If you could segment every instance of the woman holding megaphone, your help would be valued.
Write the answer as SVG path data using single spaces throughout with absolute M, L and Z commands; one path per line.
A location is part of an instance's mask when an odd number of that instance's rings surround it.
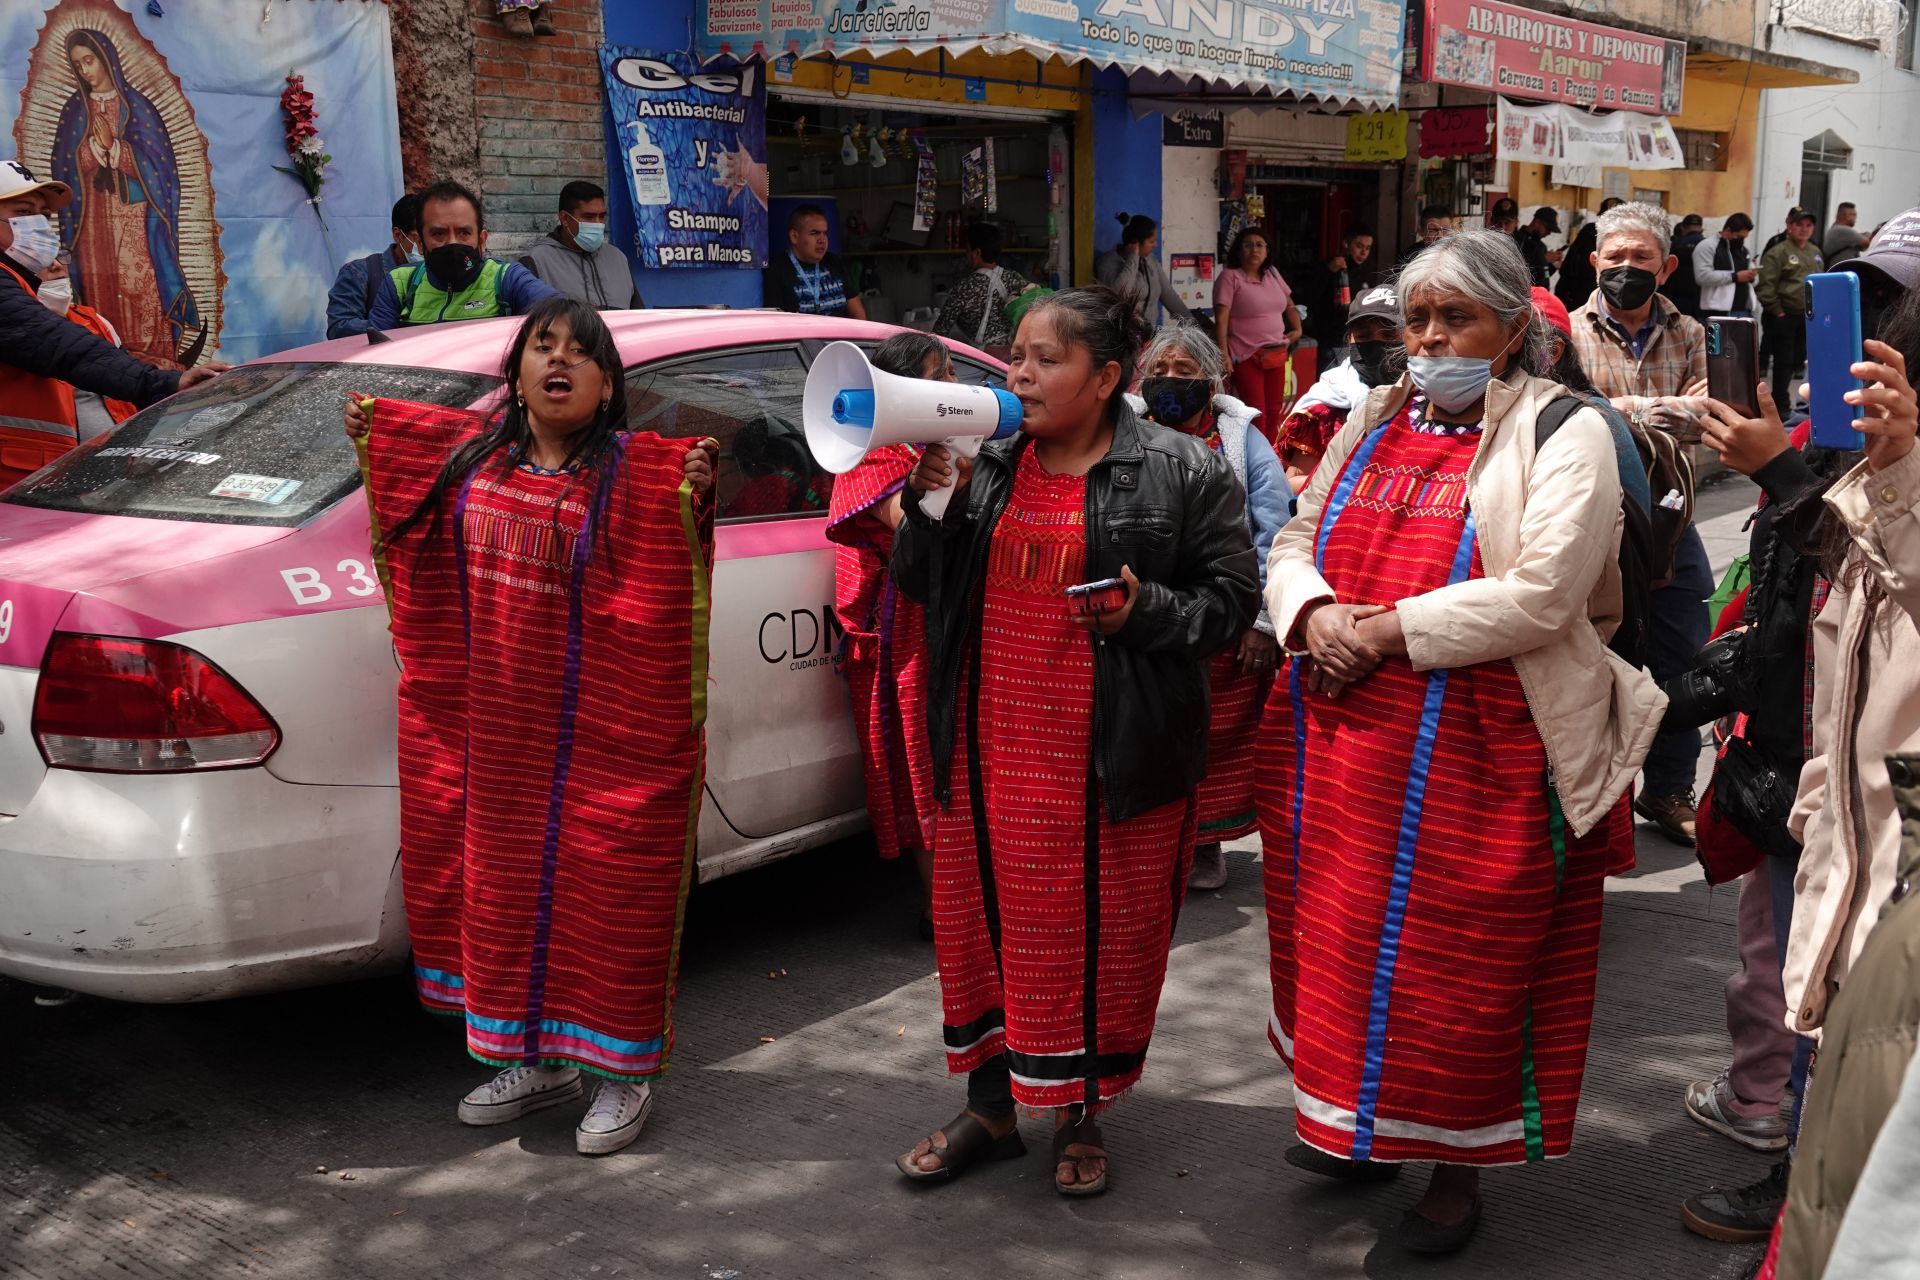
M 1024 412 L 1019 434 L 985 444 L 971 465 L 930 444 L 911 477 L 891 565 L 900 589 L 927 607 L 927 720 L 937 804 L 933 909 L 949 1070 L 969 1074 L 967 1109 L 895 1162 L 909 1180 L 947 1181 L 976 1161 L 1023 1155 L 1015 1104 L 1054 1111 L 1054 1185 L 1062 1195 L 1091 1196 L 1107 1188 L 1107 1150 L 1093 1116 L 1137 1083 L 1144 1063 L 1195 836 L 1194 788 L 1206 772 L 1209 658 L 1241 636 L 1259 611 L 1258 576 L 1239 485 L 1229 465 L 1201 440 L 1143 424 L 1124 400 L 1145 335 L 1130 305 L 1105 287 L 1057 293 L 1031 307 L 1015 334 L 1008 384 Z M 955 483 L 959 490 L 938 521 L 926 512 L 921 497 Z

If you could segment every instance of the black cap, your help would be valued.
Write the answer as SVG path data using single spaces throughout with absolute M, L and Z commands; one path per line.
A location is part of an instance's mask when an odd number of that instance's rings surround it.
M 1500 221 L 1510 218 L 1518 218 L 1518 208 L 1517 201 L 1509 197 L 1502 197 L 1493 204 L 1489 217 L 1491 221 Z
M 1396 328 L 1404 327 L 1401 306 L 1396 289 L 1391 285 L 1379 284 L 1361 291 L 1353 300 L 1348 309 L 1348 328 L 1364 319 L 1378 317 L 1388 321 Z
M 1550 233 L 1559 233 L 1560 227 L 1557 211 L 1553 207 L 1544 206 L 1537 209 L 1534 216 L 1534 220 L 1543 223 Z
M 1856 272 L 1864 276 L 1875 271 L 1902 290 L 1920 287 L 1920 207 L 1901 213 L 1889 221 L 1875 234 L 1871 244 L 1859 257 L 1838 264 L 1835 270 Z

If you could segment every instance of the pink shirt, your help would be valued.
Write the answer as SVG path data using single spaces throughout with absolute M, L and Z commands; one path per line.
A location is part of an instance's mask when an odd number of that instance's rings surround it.
M 1264 272 L 1257 280 L 1238 267 L 1226 269 L 1215 282 L 1213 297 L 1215 307 L 1231 307 L 1228 340 L 1230 362 L 1237 364 L 1248 359 L 1262 346 L 1285 342 L 1287 330 L 1285 311 L 1291 304 L 1291 290 L 1277 271 Z

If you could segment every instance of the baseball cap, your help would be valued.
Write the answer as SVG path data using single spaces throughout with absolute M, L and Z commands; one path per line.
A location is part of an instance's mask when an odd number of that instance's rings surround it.
M 1855 272 L 1862 275 L 1877 273 L 1902 290 L 1920 287 L 1920 208 L 1913 208 L 1896 215 L 1877 232 L 1868 248 L 1858 257 L 1838 264 L 1834 270 Z
M 1509 217 L 1518 218 L 1518 206 L 1516 201 L 1509 197 L 1503 197 L 1496 201 L 1491 210 L 1489 217 L 1491 221 L 1499 221 Z
M 1534 219 L 1543 223 L 1551 233 L 1559 233 L 1560 227 L 1557 211 L 1553 208 L 1544 206 L 1536 210 Z
M 29 169 L 17 160 L 0 161 L 0 199 L 9 199 L 38 191 L 45 195 L 50 211 L 58 211 L 71 202 L 72 192 L 65 183 L 38 180 Z
M 1796 206 L 1788 213 L 1787 220 L 1788 224 L 1806 221 L 1817 221 L 1814 214 L 1810 211 L 1804 208 Z
M 1382 284 L 1369 287 L 1358 294 L 1349 306 L 1347 323 L 1350 328 L 1356 323 L 1364 319 L 1376 317 L 1387 320 L 1397 329 L 1404 325 L 1399 297 L 1393 286 Z
M 1560 299 L 1549 290 L 1536 286 L 1531 291 L 1534 310 L 1545 321 L 1569 337 L 1572 337 L 1572 327 L 1569 313 Z

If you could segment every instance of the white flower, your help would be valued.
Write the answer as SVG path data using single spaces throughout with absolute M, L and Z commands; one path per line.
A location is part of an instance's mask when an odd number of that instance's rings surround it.
M 301 154 L 317 156 L 323 153 L 325 145 L 323 139 L 316 135 L 308 138 L 300 143 L 298 149 Z

